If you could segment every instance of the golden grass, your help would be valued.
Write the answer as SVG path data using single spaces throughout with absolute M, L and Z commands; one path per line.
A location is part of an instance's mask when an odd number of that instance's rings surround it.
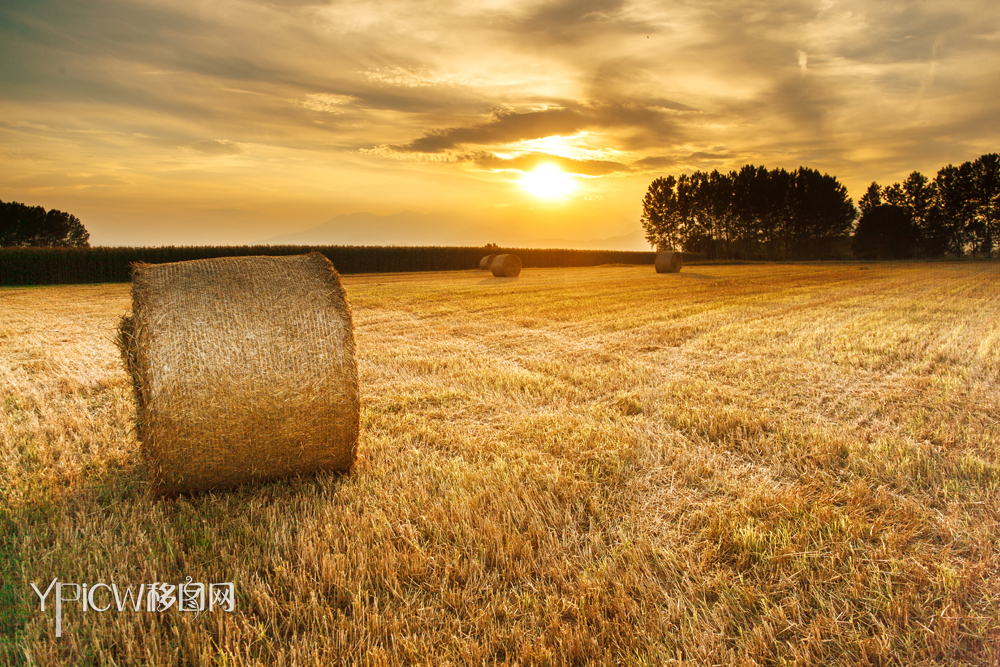
M 328 475 L 164 501 L 149 496 L 130 427 L 134 405 L 113 341 L 116 319 L 129 308 L 127 285 L 0 290 L 0 480 L 0 578 L 14 582 L 3 628 L 7 661 L 36 665 L 587 664 L 712 665 L 991 665 L 1000 660 L 1000 264 L 899 264 L 692 266 L 667 280 L 643 267 L 525 270 L 517 281 L 500 283 L 477 272 L 343 277 L 354 310 L 362 408 L 358 464 L 351 475 Z M 82 613 L 72 606 L 57 640 L 51 612 L 42 615 L 28 582 L 178 582 L 190 575 L 197 581 L 235 581 L 238 607 L 232 614 Z

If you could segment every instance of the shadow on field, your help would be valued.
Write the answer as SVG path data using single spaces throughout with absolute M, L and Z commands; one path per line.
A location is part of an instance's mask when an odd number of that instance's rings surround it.
M 478 283 L 479 285 L 500 284 L 509 284 L 517 282 L 518 277 L 492 277 L 492 276 L 482 280 Z
M 718 280 L 718 277 L 704 274 L 681 271 L 680 275 L 681 277 L 692 278 L 700 280 Z
M 28 617 L 27 605 L 20 590 L 22 586 L 21 577 L 22 564 L 20 551 L 21 537 L 17 524 L 4 507 L 0 507 L 0 659 L 8 660 L 7 664 L 19 665 L 23 664 L 20 651 L 17 645 L 22 634 Z
M 137 451 L 135 457 L 117 466 L 106 468 L 99 477 L 86 485 L 80 499 L 101 509 L 111 509 L 124 503 L 137 502 L 169 503 L 180 500 L 197 504 L 206 502 L 210 504 L 222 498 L 237 499 L 241 502 L 265 503 L 304 493 L 328 496 L 336 491 L 350 476 L 350 472 L 334 471 L 320 471 L 310 474 L 249 481 L 235 486 L 193 491 L 176 491 L 157 488 L 156 480 L 149 463 Z
M 166 569 L 179 580 L 191 572 L 208 579 L 213 572 L 223 577 L 231 577 L 243 567 L 241 563 L 252 562 L 264 564 L 256 575 L 268 580 L 274 577 L 273 566 L 276 556 L 275 535 L 296 535 L 303 526 L 317 523 L 320 509 L 327 506 L 340 507 L 339 492 L 351 478 L 349 473 L 328 472 L 267 482 L 249 483 L 228 489 L 219 489 L 168 497 L 148 496 L 157 506 L 159 540 L 153 540 L 160 547 L 155 551 Z

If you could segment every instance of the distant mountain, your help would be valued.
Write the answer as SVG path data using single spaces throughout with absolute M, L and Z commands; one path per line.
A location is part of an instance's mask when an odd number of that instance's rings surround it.
M 496 224 L 471 226 L 468 222 L 441 215 L 403 211 L 396 214 L 381 216 L 366 212 L 339 215 L 317 226 L 302 231 L 274 236 L 255 243 L 265 245 L 375 245 L 418 246 L 480 246 L 489 241 L 509 246 L 585 249 L 631 250 L 650 250 L 640 230 L 602 239 L 578 240 L 554 238 L 534 238 L 522 233 L 513 233 Z

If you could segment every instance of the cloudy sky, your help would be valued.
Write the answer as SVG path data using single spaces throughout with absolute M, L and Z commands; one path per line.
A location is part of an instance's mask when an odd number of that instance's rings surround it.
M 655 176 L 762 163 L 770 168 L 809 166 L 839 177 L 856 200 L 873 179 L 886 183 L 1000 150 L 1000 4 L 993 0 L 722 0 L 444 1 L 368 0 L 0 0 L 0 198 L 76 213 L 101 245 L 244 243 L 303 230 L 341 214 L 416 212 L 432 243 L 452 234 L 456 242 L 523 242 L 553 238 L 597 239 L 636 232 L 643 193 Z

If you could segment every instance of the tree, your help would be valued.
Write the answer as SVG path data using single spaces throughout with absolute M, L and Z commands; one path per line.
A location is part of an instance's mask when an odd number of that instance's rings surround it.
M 852 250 L 855 256 L 866 259 L 904 259 L 912 256 L 918 240 L 918 230 L 906 209 L 900 205 L 884 204 L 869 209 L 861 217 L 856 228 L 852 244 Z
M 883 204 L 882 197 L 882 188 L 877 182 L 873 181 L 869 186 L 865 193 L 859 201 L 858 206 L 859 212 L 863 215 L 872 209 Z
M 716 257 L 716 244 L 715 223 L 712 213 L 712 197 L 708 174 L 701 171 L 697 171 L 690 175 L 682 175 L 678 180 L 677 191 L 682 234 L 681 235 L 681 247 L 687 250 L 701 252 L 711 259 Z
M 903 183 L 902 187 L 905 197 L 905 205 L 918 228 L 922 230 L 926 226 L 928 217 L 936 199 L 936 185 L 918 171 L 913 171 Z
M 941 217 L 935 209 L 938 202 L 938 193 L 936 184 L 918 171 L 914 171 L 901 183 L 895 183 L 883 189 L 879 188 L 877 183 L 872 184 L 859 204 L 863 214 L 882 204 L 894 205 L 904 209 L 918 231 L 918 244 L 921 254 L 929 256 L 940 256 L 943 252 L 939 230 L 933 228 L 940 223 Z
M 41 206 L 30 207 L 18 202 L 0 202 L 0 246 L 13 246 L 17 247 L 34 246 L 89 247 L 89 233 L 78 219 L 73 215 L 54 209 L 47 211 Z
M 934 180 L 937 194 L 937 201 L 926 235 L 934 247 L 956 255 L 963 255 L 967 245 L 974 238 L 974 222 L 975 208 L 972 195 L 973 185 L 972 166 L 969 161 L 958 167 L 948 165 L 940 169 Z M 973 241 L 973 252 L 976 246 Z
M 704 195 L 702 199 L 703 205 L 711 222 L 712 233 L 715 241 L 712 245 L 712 252 L 708 257 L 713 258 L 721 257 L 733 258 L 733 244 L 736 238 L 736 232 L 733 213 L 733 180 L 729 175 L 713 170 L 704 181 Z
M 677 196 L 675 189 L 677 182 L 673 175 L 666 178 L 657 178 L 651 183 L 643 200 L 643 212 L 640 220 L 646 232 L 646 240 L 658 250 L 663 250 L 680 247 L 681 234 Z
M 830 256 L 836 242 L 847 237 L 857 216 L 857 211 L 845 187 L 834 177 L 806 167 L 801 167 L 793 173 L 787 197 L 789 216 L 786 226 L 786 247 L 793 257 L 815 259 L 826 258 Z
M 991 256 L 1000 235 L 1000 154 L 992 153 L 983 155 L 973 162 L 971 168 L 972 196 L 977 235 L 976 241 L 979 251 Z
M 779 172 L 770 172 L 763 166 L 757 167 L 749 164 L 744 166 L 737 172 L 731 172 L 734 218 L 743 256 L 753 258 L 766 254 L 773 258 L 777 227 L 776 221 L 782 217 L 784 202 L 784 191 L 781 186 Z
M 845 245 L 857 214 L 844 186 L 833 177 L 803 166 L 791 173 L 783 169 L 769 170 L 763 166 L 745 165 L 740 170 L 724 174 L 716 171 L 656 179 L 652 182 L 644 199 L 642 221 L 648 241 L 659 249 L 674 248 L 702 252 L 709 257 L 786 259 L 830 257 L 838 245 Z

